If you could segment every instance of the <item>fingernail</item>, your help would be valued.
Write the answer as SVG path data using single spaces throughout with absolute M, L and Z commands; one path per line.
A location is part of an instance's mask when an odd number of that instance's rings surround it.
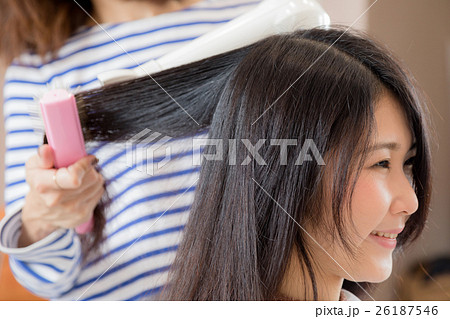
M 42 146 L 39 146 L 38 150 L 38 154 L 41 158 L 42 157 L 41 152 L 42 152 L 41 148 L 42 150 Z

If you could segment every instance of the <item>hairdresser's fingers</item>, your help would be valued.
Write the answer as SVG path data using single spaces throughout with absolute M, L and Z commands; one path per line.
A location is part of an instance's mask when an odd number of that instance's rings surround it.
M 42 197 L 46 203 L 52 203 L 57 202 L 59 206 L 60 204 L 66 207 L 68 211 L 82 211 L 90 200 L 96 194 L 100 191 L 103 193 L 104 189 L 104 180 L 101 174 L 96 171 L 95 168 L 93 168 L 86 173 L 85 173 L 82 184 L 78 189 L 74 189 L 59 191 L 49 192 L 45 194 L 42 194 Z
M 55 226 L 65 228 L 74 228 L 88 221 L 92 218 L 94 209 L 101 199 L 104 192 L 103 186 L 93 185 L 92 187 L 85 190 L 80 196 L 74 197 L 70 200 L 64 201 L 60 200 L 54 205 L 49 205 L 49 212 L 41 217 L 45 220 L 45 221 Z M 42 197 L 44 198 L 50 198 L 62 193 L 54 192 L 54 193 Z M 73 191 L 65 191 L 69 193 Z
M 102 175 L 93 167 L 92 169 L 87 171 L 84 176 L 80 187 L 76 189 L 67 190 L 66 195 L 60 200 L 64 203 L 73 199 L 79 200 L 81 198 L 86 199 L 86 195 L 84 194 L 88 189 L 88 195 L 90 194 L 89 191 L 94 192 L 99 189 L 104 187 L 104 179 Z
M 97 172 L 93 168 L 92 172 L 87 173 L 92 176 L 90 184 L 86 187 L 85 185 L 86 183 L 83 179 L 83 188 L 78 189 L 76 190 L 72 190 L 68 193 L 66 197 L 67 201 L 75 200 L 80 202 L 81 204 L 88 201 L 100 190 L 104 191 L 104 180 L 102 176 Z M 79 200 L 82 199 L 82 201 Z
M 75 205 L 69 206 L 71 211 L 76 212 L 76 217 L 71 219 L 66 226 L 67 228 L 76 227 L 82 224 L 88 222 L 92 218 L 94 210 L 97 205 L 101 199 L 105 190 L 102 186 L 95 185 L 85 191 L 80 198 L 82 197 L 84 199 L 73 202 Z
M 67 189 L 76 189 L 81 188 L 84 176 L 90 171 L 95 170 L 94 167 L 98 161 L 94 155 L 88 155 L 75 163 L 66 168 L 61 168 L 56 171 L 55 175 L 51 177 L 56 188 Z
M 105 189 L 103 186 L 99 188 L 98 187 L 94 188 L 89 192 L 87 192 L 86 197 L 86 202 L 89 210 L 93 210 L 95 208 L 102 198 L 104 193 L 105 193 Z
M 94 166 L 93 166 L 91 170 L 88 170 L 85 174 L 83 178 L 82 185 L 82 187 L 80 187 L 80 192 L 82 192 L 86 189 L 94 185 L 103 186 L 104 184 L 104 179 L 102 175 L 96 170 Z
M 45 193 L 52 190 L 72 189 L 76 189 L 81 186 L 84 175 L 95 166 L 98 161 L 94 155 L 88 155 L 67 168 L 61 168 L 57 170 L 53 169 L 53 154 L 51 148 L 47 145 L 43 145 L 40 149 L 41 156 L 38 154 L 31 157 L 26 163 L 26 180 L 30 187 L 35 189 L 40 193 Z
M 42 169 L 49 169 L 53 168 L 54 164 L 54 161 L 53 152 L 50 146 L 46 144 L 39 146 L 37 154 L 29 158 L 25 165 L 27 169 L 41 168 Z
M 81 169 L 78 167 L 73 169 L 66 168 L 54 169 L 26 169 L 26 180 L 29 185 L 31 190 L 35 191 L 43 196 L 47 195 L 51 197 L 56 194 L 60 197 L 62 196 L 65 190 L 74 190 L 81 187 L 84 175 L 86 174 L 85 170 Z M 92 166 L 90 169 L 95 170 Z
M 95 198 L 97 193 L 101 192 L 103 194 L 105 190 L 104 185 L 99 183 L 100 184 L 95 184 L 88 188 L 84 193 L 86 200 L 86 201 L 90 201 L 91 199 Z
M 38 152 L 38 167 L 41 168 L 48 169 L 53 167 L 54 165 L 54 156 L 53 151 L 49 145 L 45 144 L 39 147 Z
M 36 190 L 40 193 L 44 193 L 54 188 L 53 175 L 55 171 L 53 168 L 53 151 L 48 145 L 44 144 L 39 147 L 37 154 L 29 158 L 25 164 L 26 180 L 32 190 Z

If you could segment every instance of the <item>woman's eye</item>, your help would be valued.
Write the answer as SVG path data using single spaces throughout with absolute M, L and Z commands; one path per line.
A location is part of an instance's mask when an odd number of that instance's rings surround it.
M 377 167 L 389 169 L 391 165 L 390 161 L 388 160 L 384 160 L 375 164 L 374 167 Z M 411 167 L 413 166 L 415 161 L 415 157 L 410 157 L 404 164 L 404 166 Z
M 413 166 L 415 161 L 415 157 L 412 157 L 408 159 L 404 164 L 406 166 Z
M 389 168 L 390 166 L 390 162 L 387 160 L 383 160 L 385 161 L 381 161 L 374 165 L 374 166 L 384 168 Z

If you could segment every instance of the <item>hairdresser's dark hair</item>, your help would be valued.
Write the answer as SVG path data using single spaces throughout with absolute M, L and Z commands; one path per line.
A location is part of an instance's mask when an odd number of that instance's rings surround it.
M 192 135 L 207 128 L 210 138 L 231 139 L 249 139 L 253 145 L 260 139 L 297 139 L 297 145 L 287 148 L 287 165 L 280 165 L 280 149 L 266 143 L 258 150 L 268 165 L 228 165 L 227 161 L 204 161 L 188 222 L 171 271 L 170 282 L 162 294 L 163 299 L 178 300 L 268 300 L 277 298 L 292 252 L 298 256 L 302 264 L 302 276 L 312 283 L 313 291 L 305 291 L 305 295 L 318 299 L 313 255 L 307 243 L 307 236 L 298 225 L 324 223 L 324 202 L 331 200 L 333 223 L 327 223 L 330 234 L 334 234 L 351 253 L 352 244 L 346 234 L 343 211 L 349 207 L 355 183 L 363 164 L 374 133 L 374 113 L 377 101 L 386 91 L 394 95 L 403 107 L 417 146 L 413 169 L 413 184 L 419 203 L 418 211 L 410 217 L 398 239 L 399 247 L 417 238 L 423 229 L 428 212 L 431 188 L 429 140 L 425 106 L 418 94 L 412 79 L 386 49 L 364 35 L 338 28 L 317 28 L 270 37 L 250 46 L 154 75 L 156 82 L 146 77 L 79 94 L 77 98 L 87 140 L 124 141 L 146 127 L 173 137 Z M 306 139 L 312 139 L 328 165 L 322 167 L 314 161 L 306 161 L 300 166 L 294 164 Z M 243 144 L 237 144 L 236 154 L 246 157 L 247 153 Z M 204 153 L 214 153 L 214 146 L 206 146 Z M 224 158 L 231 151 L 224 142 Z M 160 89 L 160 84 L 179 105 Z
M 90 0 L 79 0 L 75 1 L 71 0 L 0 0 L 0 56 L 7 65 L 16 57 L 25 51 L 29 51 L 38 54 L 44 58 L 49 52 L 54 54 L 79 27 L 86 25 L 89 20 L 88 15 L 78 6 L 76 2 L 88 12 L 91 13 L 93 8 Z

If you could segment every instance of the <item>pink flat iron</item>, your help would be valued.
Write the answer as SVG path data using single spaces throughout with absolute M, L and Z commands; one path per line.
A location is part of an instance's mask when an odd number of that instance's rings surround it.
M 77 108 L 74 96 L 62 88 L 47 92 L 40 100 L 40 107 L 49 146 L 52 148 L 54 156 L 54 164 L 55 168 L 67 167 L 84 157 L 87 156 Z M 94 221 L 92 217 L 89 221 L 76 227 L 75 231 L 81 235 L 92 231 Z

